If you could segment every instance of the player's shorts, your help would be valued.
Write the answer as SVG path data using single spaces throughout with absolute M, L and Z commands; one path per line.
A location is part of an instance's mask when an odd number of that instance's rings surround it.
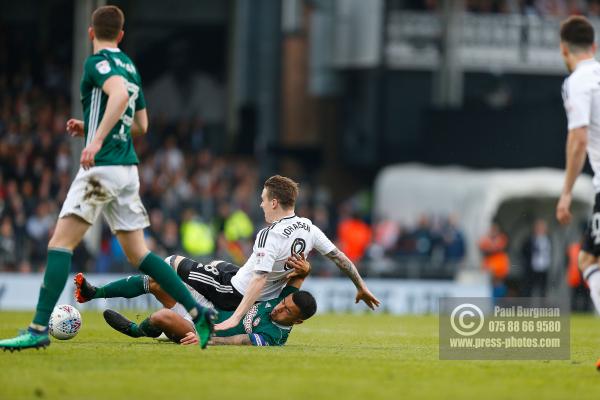
M 76 215 L 90 224 L 94 223 L 101 212 L 113 233 L 117 231 L 133 231 L 146 228 L 150 225 L 147 213 L 139 195 L 139 180 L 138 169 L 136 165 L 116 165 L 114 166 L 96 166 L 86 170 L 81 168 L 71 185 L 60 213 L 59 218 L 71 215 Z
M 600 193 L 597 193 L 595 199 L 593 210 L 593 215 L 586 228 L 582 242 L 581 249 L 582 250 L 596 257 L 600 257 Z
M 187 284 L 213 304 L 218 309 L 228 311 L 234 311 L 242 300 L 243 295 L 236 290 L 231 284 L 231 280 L 240 268 L 224 261 L 214 261 L 209 264 L 202 264 L 188 258 L 184 258 L 178 263 L 177 272 L 180 278 Z

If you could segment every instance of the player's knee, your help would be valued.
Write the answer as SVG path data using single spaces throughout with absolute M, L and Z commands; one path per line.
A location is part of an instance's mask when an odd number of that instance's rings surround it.
M 584 271 L 589 267 L 597 263 L 597 257 L 594 256 L 584 251 L 580 251 L 579 253 L 578 260 L 578 264 L 580 271 Z
M 169 310 L 163 309 L 156 312 L 151 315 L 150 320 L 151 324 L 162 329 L 167 326 L 168 326 L 170 322 L 172 319 Z

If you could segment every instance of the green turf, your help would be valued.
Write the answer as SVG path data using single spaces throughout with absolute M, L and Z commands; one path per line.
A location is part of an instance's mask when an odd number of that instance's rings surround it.
M 98 313 L 83 313 L 83 329 L 75 339 L 62 342 L 55 340 L 48 350 L 0 353 L 0 400 L 37 398 L 57 399 L 257 399 L 409 399 L 600 399 L 600 375 L 593 366 L 600 355 L 600 320 L 587 316 L 572 317 L 571 361 L 438 361 L 437 318 L 433 316 L 419 317 L 395 317 L 383 315 L 320 315 L 294 330 L 284 348 L 263 348 L 215 347 L 202 351 L 197 346 L 187 347 L 155 342 L 151 339 L 131 339 L 111 330 Z M 0 338 L 11 336 L 31 318 L 31 313 L 0 312 Z M 128 316 L 135 318 L 135 312 L 128 312 Z

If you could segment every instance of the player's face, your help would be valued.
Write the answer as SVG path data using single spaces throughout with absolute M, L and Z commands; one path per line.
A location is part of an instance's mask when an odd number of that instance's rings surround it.
M 274 308 L 270 315 L 273 321 L 283 325 L 290 326 L 296 324 L 302 323 L 301 314 L 300 310 L 297 306 L 293 301 L 292 295 L 288 295 Z
M 567 45 L 563 42 L 561 42 L 560 45 L 561 55 L 568 71 L 570 73 L 572 73 L 572 69 L 569 62 L 569 55 L 570 53 Z
M 263 210 L 265 219 L 267 223 L 272 223 L 274 219 L 272 215 L 274 207 L 273 206 L 273 201 L 275 200 L 269 200 L 266 187 L 265 189 L 264 187 L 261 194 L 261 202 L 260 206 Z

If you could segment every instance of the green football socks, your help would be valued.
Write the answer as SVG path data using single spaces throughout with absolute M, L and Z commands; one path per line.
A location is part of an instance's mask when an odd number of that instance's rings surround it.
M 131 327 L 132 332 L 134 331 L 140 334 L 140 336 L 144 336 L 156 338 L 156 337 L 160 336 L 163 331 L 160 329 L 152 325 L 149 318 L 145 318 L 139 325 L 133 324 L 134 326 Z
M 184 306 L 193 318 L 196 319 L 200 311 L 196 306 L 196 302 L 189 291 L 173 269 L 161 258 L 150 251 L 139 266 L 140 270 L 154 279 L 160 286 L 164 290 L 176 301 Z
M 96 291 L 93 298 L 97 299 L 100 298 L 113 298 L 117 297 L 128 298 L 134 298 L 140 296 L 149 292 L 149 278 L 145 275 L 134 275 L 107 284 L 101 287 L 96 288 Z
M 52 312 L 65 286 L 71 266 L 72 253 L 69 249 L 53 248 L 48 249 L 48 257 L 43 282 L 40 289 L 39 296 L 33 323 L 37 327 L 47 327 Z

